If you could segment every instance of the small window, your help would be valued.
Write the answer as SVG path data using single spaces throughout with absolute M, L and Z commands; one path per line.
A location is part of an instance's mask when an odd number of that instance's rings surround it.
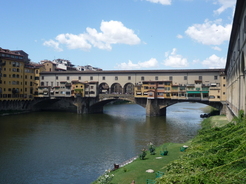
M 141 80 L 144 80 L 144 76 L 143 77 L 142 75 Z
M 93 76 L 90 76 L 90 80 L 93 80 Z
M 184 80 L 187 80 L 187 76 L 184 76 Z
M 105 80 L 105 76 L 104 77 L 103 75 L 102 80 Z
M 214 80 L 217 80 L 218 78 L 218 76 L 214 76 Z
M 58 76 L 56 76 L 56 80 L 58 80 Z
M 115 80 L 118 80 L 118 76 L 115 76 Z
M 155 76 L 155 80 L 158 80 L 158 76 Z
M 199 80 L 202 80 L 202 76 L 199 76 Z
M 70 80 L 70 78 L 71 77 L 67 76 L 67 80 Z
M 42 76 L 41 79 L 44 80 L 44 76 Z
M 128 80 L 131 80 L 131 76 L 128 76 Z
M 169 76 L 169 80 L 172 81 L 173 79 L 173 77 L 171 76 Z
M 80 77 L 79 75 L 78 80 L 81 80 L 81 76 Z

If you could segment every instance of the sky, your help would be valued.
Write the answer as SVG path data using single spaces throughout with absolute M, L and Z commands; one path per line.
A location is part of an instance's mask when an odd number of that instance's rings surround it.
M 90 65 L 94 67 L 98 67 L 104 70 L 145 70 L 168 69 L 190 69 L 223 68 L 225 67 L 227 53 L 235 8 L 236 0 L 12 0 L 4 1 L 2 0 L 0 4 L 1 9 L 0 14 L 1 19 L 0 40 L 0 47 L 4 49 L 15 50 L 22 50 L 29 54 L 31 61 L 37 63 L 43 60 L 66 59 L 76 66 Z

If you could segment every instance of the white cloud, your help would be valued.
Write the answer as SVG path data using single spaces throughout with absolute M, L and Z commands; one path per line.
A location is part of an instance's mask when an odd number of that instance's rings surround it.
M 196 41 L 206 45 L 219 45 L 223 43 L 224 41 L 228 41 L 230 36 L 232 25 L 230 24 L 226 24 L 225 26 L 221 25 L 221 19 L 219 19 L 215 21 L 204 20 L 206 21 L 202 24 L 195 24 L 187 29 L 185 32 L 186 34 Z
M 221 58 L 217 56 L 214 54 L 212 55 L 208 58 L 206 58 L 203 62 L 202 60 L 202 65 L 209 68 L 224 68 L 225 66 L 226 60 L 225 58 Z
M 89 45 L 86 39 L 86 36 L 83 34 L 76 35 L 67 33 L 65 34 L 61 34 L 55 37 L 57 38 L 55 38 L 60 44 L 64 44 L 70 49 L 76 49 L 78 48 L 83 50 L 87 50 L 91 48 L 91 47 L 90 43 Z
M 100 28 L 101 32 L 98 32 L 96 29 L 87 27 L 85 33 L 77 35 L 68 33 L 64 34 L 60 34 L 54 39 L 57 41 L 51 40 L 43 42 L 45 46 L 52 46 L 57 50 L 56 48 L 59 48 L 59 44 L 63 44 L 67 46 L 67 48 L 72 49 L 77 49 L 88 50 L 94 47 L 101 49 L 111 50 L 112 48 L 111 44 L 120 44 L 135 45 L 140 43 L 141 41 L 138 36 L 134 33 L 134 31 L 124 26 L 121 22 L 117 21 L 112 21 L 112 20 L 108 22 L 102 20 Z
M 120 69 L 130 70 L 131 69 L 136 69 L 149 68 L 153 68 L 158 67 L 158 62 L 155 58 L 151 58 L 150 60 L 142 62 L 138 62 L 137 64 L 131 63 L 133 62 L 129 60 L 128 63 L 124 63 L 126 62 L 117 65 L 115 68 Z
M 53 40 L 48 40 L 50 41 L 45 41 L 43 44 L 43 45 L 54 48 L 55 50 L 59 52 L 63 51 L 64 50 L 59 47 L 59 43 Z
M 171 5 L 172 0 L 145 0 L 153 3 L 159 3 L 163 5 Z
M 176 54 L 177 49 L 175 48 L 174 47 L 172 51 L 170 55 L 167 51 L 165 54 L 166 59 L 164 61 L 164 65 L 167 66 L 178 68 L 185 67 L 189 66 L 188 65 L 188 63 L 187 59 L 180 55 Z
M 213 49 L 219 51 L 223 50 L 219 47 L 216 46 L 212 47 Z
M 215 14 L 220 14 L 228 8 L 234 8 L 235 4 L 236 4 L 236 0 L 216 0 L 215 3 L 215 4 L 219 4 L 222 6 L 213 12 L 217 13 Z
M 180 39 L 184 38 L 183 37 L 182 35 L 178 34 L 176 37 Z

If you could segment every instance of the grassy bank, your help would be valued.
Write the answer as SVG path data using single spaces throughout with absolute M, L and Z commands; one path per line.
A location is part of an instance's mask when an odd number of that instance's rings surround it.
M 165 172 L 164 166 L 173 161 L 177 159 L 182 155 L 184 154 L 184 152 L 180 152 L 180 147 L 184 145 L 184 144 L 167 143 L 155 148 L 157 149 L 155 150 L 156 154 L 152 156 L 148 151 L 144 160 L 141 160 L 138 158 L 131 163 L 114 171 L 113 171 L 109 173 L 114 175 L 114 176 L 110 183 L 115 184 L 130 184 L 133 179 L 138 184 L 146 183 L 146 179 L 155 179 L 155 173 L 147 173 L 146 170 L 151 169 L 155 171 L 158 171 Z M 167 148 L 168 152 L 168 156 L 162 156 L 160 155 L 160 151 L 165 150 Z M 190 145 L 189 141 L 186 145 Z
M 192 141 L 190 146 L 185 155 L 178 160 L 169 164 L 165 167 L 167 171 L 165 176 L 159 179 L 157 183 L 202 183 L 230 183 L 237 184 L 246 183 L 246 123 L 245 119 L 238 118 L 234 123 L 229 123 L 223 126 L 223 121 L 220 115 L 219 118 L 213 117 L 204 120 L 202 124 L 202 128 L 197 136 Z
M 156 155 L 151 155 L 148 153 L 145 160 L 138 159 L 127 165 L 110 173 L 114 175 L 109 183 L 116 184 L 130 184 L 133 179 L 136 184 L 142 184 L 146 183 L 146 179 L 154 179 L 158 183 L 213 183 L 246 183 L 246 122 L 244 119 L 238 118 L 236 123 L 228 123 L 225 116 L 213 116 L 203 121 L 202 128 L 194 139 L 186 143 L 184 143 L 190 147 L 184 152 L 180 152 L 180 148 L 183 144 L 172 144 L 167 143 L 161 146 L 156 149 Z M 147 169 L 153 169 L 155 172 L 160 171 L 166 173 L 161 177 L 156 179 L 155 173 L 146 173 Z M 161 156 L 159 151 L 166 147 L 169 152 L 167 156 Z

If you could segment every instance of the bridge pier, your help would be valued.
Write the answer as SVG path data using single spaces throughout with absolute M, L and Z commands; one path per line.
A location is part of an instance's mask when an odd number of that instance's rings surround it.
M 146 106 L 146 116 L 166 116 L 166 107 L 160 109 L 159 103 L 157 102 L 159 102 L 158 99 L 147 99 Z

